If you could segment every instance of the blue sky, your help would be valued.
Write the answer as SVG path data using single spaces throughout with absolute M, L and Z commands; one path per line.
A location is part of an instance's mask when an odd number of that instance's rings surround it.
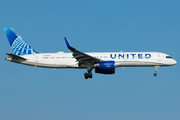
M 94 0 L 88 1 L 78 0 L 74 1 L 70 0 L 63 1 L 59 0 L 35 0 L 27 1 L 19 0 L 13 1 L 11 0 L 1 1 L 0 8 L 0 38 L 1 42 L 0 47 L 1 65 L 0 69 L 1 73 L 0 78 L 0 119 L 3 120 L 57 120 L 61 119 L 66 120 L 100 120 L 115 120 L 119 119 L 128 120 L 171 120 L 180 120 L 180 83 L 179 64 L 180 58 L 179 54 L 180 36 L 180 1 L 176 0 L 168 1 L 170 0 L 130 0 L 126 1 L 114 0 Z M 153 77 L 154 67 L 134 68 L 117 68 L 115 75 L 107 75 L 95 74 L 93 69 L 93 79 L 89 80 L 85 80 L 83 75 L 86 70 L 72 69 L 57 69 L 57 70 L 33 67 L 12 63 L 5 60 L 6 52 L 11 52 L 11 50 L 3 29 L 5 27 L 13 27 L 23 38 L 27 42 L 36 50 L 40 52 L 57 52 L 59 51 L 70 52 L 66 47 L 63 37 L 67 37 L 73 47 L 84 52 L 117 52 L 122 50 L 127 52 L 136 51 L 155 51 L 169 54 L 178 62 L 175 66 L 158 68 L 158 77 Z

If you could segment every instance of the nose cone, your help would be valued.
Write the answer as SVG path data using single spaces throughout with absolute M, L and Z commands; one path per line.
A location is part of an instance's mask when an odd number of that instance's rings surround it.
M 178 62 L 177 61 L 173 59 L 172 61 L 172 65 L 174 65 Z

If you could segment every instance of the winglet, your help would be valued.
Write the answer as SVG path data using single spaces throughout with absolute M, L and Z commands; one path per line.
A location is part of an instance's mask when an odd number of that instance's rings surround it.
M 72 48 L 72 47 L 66 38 L 67 37 L 64 37 L 66 44 L 68 48 Z

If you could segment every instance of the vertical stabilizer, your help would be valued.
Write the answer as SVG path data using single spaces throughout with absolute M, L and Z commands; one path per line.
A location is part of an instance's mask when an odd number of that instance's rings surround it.
M 10 45 L 13 52 L 13 54 L 18 55 L 34 54 L 39 53 L 37 52 L 28 44 L 24 41 L 20 35 L 11 28 L 4 28 L 4 30 L 8 39 Z

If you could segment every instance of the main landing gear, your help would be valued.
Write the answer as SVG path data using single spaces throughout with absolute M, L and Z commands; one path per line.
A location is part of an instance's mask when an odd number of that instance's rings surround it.
M 157 74 L 156 72 L 158 72 L 157 68 L 161 67 L 159 66 L 155 66 L 155 71 L 154 75 L 156 78 Z
M 85 79 L 92 78 L 92 73 L 91 72 L 89 73 L 84 73 L 84 75 Z
M 84 75 L 85 79 L 92 78 L 92 72 L 91 74 L 92 68 L 91 64 L 89 64 L 88 63 L 87 68 L 88 73 L 84 73 Z

